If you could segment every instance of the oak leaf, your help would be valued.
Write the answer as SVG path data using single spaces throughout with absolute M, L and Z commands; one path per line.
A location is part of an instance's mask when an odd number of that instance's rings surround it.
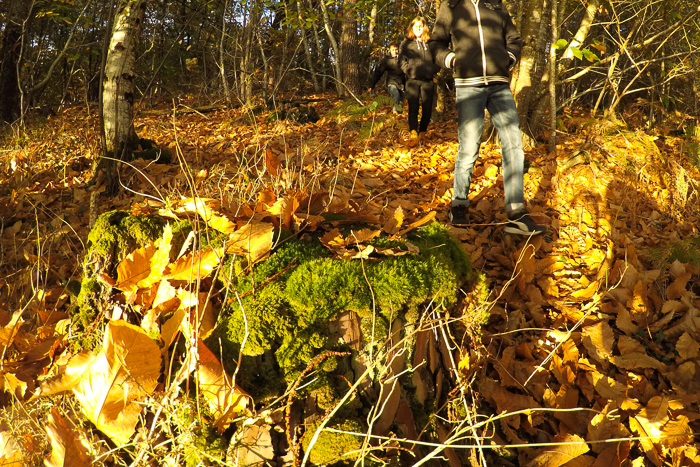
M 404 213 L 403 208 L 400 206 L 395 209 L 392 216 L 385 223 L 382 228 L 383 231 L 390 235 L 394 235 L 398 232 L 402 225 L 404 220 Z

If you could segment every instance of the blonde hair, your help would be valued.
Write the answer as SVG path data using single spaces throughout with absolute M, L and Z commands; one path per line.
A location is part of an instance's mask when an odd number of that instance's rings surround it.
M 411 22 L 408 27 L 406 32 L 405 37 L 410 40 L 419 39 L 424 42 L 426 42 L 430 39 L 430 35 L 427 24 L 425 18 L 421 16 L 416 16 Z M 424 26 L 423 32 L 421 36 L 417 38 L 413 31 L 414 24 L 421 22 Z

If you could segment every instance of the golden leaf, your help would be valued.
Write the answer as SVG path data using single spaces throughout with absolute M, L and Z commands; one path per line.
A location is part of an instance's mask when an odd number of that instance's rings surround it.
M 263 258 L 270 252 L 272 245 L 274 228 L 271 224 L 265 223 L 256 223 L 252 222 L 245 225 L 235 232 L 231 234 L 227 243 L 227 248 L 226 252 L 232 254 L 245 254 L 248 264 L 252 264 Z
M 151 270 L 151 259 L 156 252 L 155 246 L 151 244 L 137 249 L 121 261 L 117 268 L 118 277 L 115 287 L 120 290 L 125 291 L 137 291 L 140 287 L 139 283 L 150 276 Z
M 102 350 L 96 357 L 73 391 L 87 417 L 97 428 L 108 436 L 117 444 L 126 444 L 133 433 L 141 413 L 143 400 L 155 390 L 161 371 L 161 353 L 158 345 L 140 328 L 122 321 L 110 321 L 106 326 Z
M 630 310 L 630 312 L 639 314 L 646 313 L 649 307 L 648 302 L 647 292 L 647 288 L 643 281 L 640 280 L 635 284 L 631 298 L 627 301 L 627 306 Z
M 663 428 L 661 442 L 665 447 L 674 448 L 685 446 L 691 444 L 693 441 L 693 431 L 689 425 L 689 419 L 681 414 L 676 420 L 669 421 Z
M 585 454 L 590 450 L 586 442 L 580 436 L 573 434 L 563 435 L 555 436 L 554 442 L 563 444 L 544 447 L 539 455 L 528 464 L 528 467 L 559 467 Z
M 689 333 L 684 332 L 678 340 L 676 344 L 676 350 L 680 356 L 684 359 L 694 359 L 698 357 L 700 348 L 700 344 L 699 344 L 691 337 Z
M 431 211 L 422 218 L 410 224 L 405 228 L 399 232 L 398 236 L 403 236 L 414 229 L 426 224 L 434 220 L 436 216 L 436 211 Z
M 91 351 L 85 350 L 77 354 L 62 356 L 57 363 L 57 374 L 54 376 L 43 381 L 41 385 L 36 391 L 31 400 L 41 396 L 46 396 L 55 394 L 73 389 L 80 381 L 83 375 L 89 368 L 95 359 L 95 355 Z
M 622 369 L 631 370 L 642 368 L 651 368 L 662 371 L 667 369 L 665 365 L 657 360 L 645 354 L 637 352 L 634 352 L 629 354 L 620 356 L 613 356 L 610 360 L 614 365 Z
M 346 241 L 343 237 L 338 228 L 334 228 L 334 229 L 324 234 L 319 240 L 327 247 L 332 250 L 346 246 Z
M 69 421 L 60 415 L 54 407 L 48 417 L 48 423 L 46 429 L 52 449 L 50 456 L 44 460 L 47 467 L 69 467 L 92 466 L 93 464 L 84 441 L 80 439 L 72 428 Z
M 688 293 L 686 289 L 687 283 L 691 279 L 692 275 L 691 273 L 683 273 L 676 276 L 674 282 L 669 285 L 666 290 L 666 295 L 669 300 L 673 300 L 682 298 Z
M 607 366 L 608 361 L 613 354 L 613 348 L 615 341 L 615 337 L 614 332 L 605 320 L 583 328 L 582 333 L 584 347 L 587 349 L 590 355 L 605 366 Z
M 179 259 L 168 267 L 163 275 L 163 278 L 174 280 L 179 280 L 188 282 L 192 282 L 200 278 L 207 277 L 219 264 L 223 257 L 224 253 L 223 248 L 215 248 L 189 254 Z
M 197 349 L 199 357 L 198 373 L 200 392 L 207 400 L 212 414 L 216 419 L 215 424 L 222 432 L 236 416 L 249 412 L 248 405 L 251 401 L 249 395 L 239 387 L 233 385 L 231 380 L 213 353 L 199 339 Z
M 586 372 L 586 377 L 601 397 L 620 403 L 627 398 L 627 386 L 619 382 L 596 371 Z
M 268 212 L 276 217 L 279 221 L 280 227 L 287 229 L 291 229 L 291 222 L 294 214 L 299 207 L 299 199 L 294 195 L 288 195 L 281 198 L 277 199 L 273 205 L 268 208 Z
M 619 337 L 617 345 L 618 347 L 619 353 L 623 355 L 636 352 L 644 353 L 645 349 L 643 345 L 635 339 L 625 335 Z
M 369 241 L 381 234 L 381 230 L 363 229 L 356 232 L 352 231 L 346 240 L 348 245 L 357 243 L 361 243 Z
M 388 219 L 385 223 L 382 228 L 383 231 L 390 235 L 394 235 L 398 232 L 402 225 L 404 220 L 404 213 L 403 208 L 400 206 L 395 209 L 392 217 Z
M 587 300 L 593 298 L 598 291 L 599 287 L 599 282 L 595 281 L 587 285 L 587 287 L 583 289 L 577 290 L 571 294 L 575 298 L 581 300 Z

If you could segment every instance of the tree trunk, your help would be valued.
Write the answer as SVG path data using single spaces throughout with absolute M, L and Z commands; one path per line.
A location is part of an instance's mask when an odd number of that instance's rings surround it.
M 222 26 L 219 45 L 219 63 L 218 63 L 221 80 L 222 88 L 227 104 L 231 107 L 233 103 L 226 74 L 225 59 L 226 56 L 225 51 L 225 40 L 227 36 L 226 19 L 226 12 L 229 2 L 225 0 L 222 10 L 221 25 Z
M 300 0 L 296 2 L 298 16 L 299 30 L 302 40 L 306 60 L 312 80 L 315 93 L 320 93 L 321 89 L 314 65 L 309 42 L 307 37 L 307 33 Z
M 332 31 L 330 18 L 327 7 L 324 1 L 322 0 L 319 3 L 322 9 L 324 22 L 324 27 L 329 39 L 334 55 L 335 86 L 336 88 L 338 97 L 341 98 L 345 96 L 345 90 L 342 79 L 342 72 L 340 64 L 340 51 Z
M 20 45 L 23 32 L 23 23 L 29 16 L 34 2 L 26 1 L 11 1 L 0 48 L 0 120 L 11 123 L 21 115 L 20 92 L 18 74 L 18 64 L 21 54 L 21 49 Z
M 357 0 L 344 0 L 342 8 L 343 18 L 342 25 L 340 53 L 342 70 L 343 82 L 346 89 L 356 96 L 362 92 L 360 80 L 360 58 L 357 28 Z
M 135 80 L 135 46 L 139 36 L 147 0 L 124 0 L 118 5 L 105 66 L 105 78 L 103 94 L 103 119 L 106 147 L 106 153 L 95 163 L 106 168 L 107 193 L 114 194 L 118 188 L 117 183 L 116 161 L 128 159 L 131 155 L 136 136 L 133 124 Z
M 551 7 L 551 35 L 549 59 L 549 86 L 550 108 L 550 129 L 549 144 L 548 148 L 550 153 L 554 153 L 556 149 L 556 68 L 556 43 L 558 39 L 558 22 L 557 3 L 552 0 Z
M 514 84 L 513 94 L 518 104 L 518 111 L 521 129 L 525 132 L 528 127 L 527 122 L 531 97 L 534 91 L 532 82 L 537 56 L 536 44 L 538 40 L 540 25 L 544 17 L 544 8 L 545 0 L 530 0 L 525 9 L 523 16 L 523 23 L 521 33 L 523 44 L 517 79 Z

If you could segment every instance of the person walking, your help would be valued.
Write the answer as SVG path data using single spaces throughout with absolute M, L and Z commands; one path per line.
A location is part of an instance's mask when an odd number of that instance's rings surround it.
M 516 105 L 510 87 L 510 69 L 519 61 L 522 43 L 520 36 L 509 14 L 501 0 L 446 0 L 441 3 L 429 45 L 436 61 L 441 66 L 453 70 L 456 90 L 456 105 L 458 113 L 458 139 L 459 143 L 454 172 L 454 189 L 449 216 L 450 221 L 454 224 L 468 224 L 469 190 L 474 166 L 478 158 L 484 121 L 484 109 L 488 110 L 501 141 L 505 208 L 508 218 L 504 232 L 527 236 L 540 234 L 546 231 L 545 227 L 534 222 L 525 208 L 523 189 L 524 153 Z
M 374 71 L 370 86 L 370 95 L 374 95 L 374 88 L 386 72 L 386 83 L 387 89 L 393 100 L 393 114 L 402 113 L 404 96 L 405 76 L 399 64 L 399 46 L 398 42 L 394 41 L 389 44 L 389 54 L 384 56 Z
M 417 139 L 419 134 L 427 131 L 431 118 L 435 86 L 433 79 L 439 68 L 436 64 L 427 43 L 430 38 L 426 22 L 423 17 L 418 16 L 412 20 L 407 29 L 404 40 L 399 48 L 399 60 L 401 68 L 406 76 L 406 98 L 408 105 L 408 121 L 412 139 Z M 418 120 L 419 108 L 421 113 L 420 124 Z

